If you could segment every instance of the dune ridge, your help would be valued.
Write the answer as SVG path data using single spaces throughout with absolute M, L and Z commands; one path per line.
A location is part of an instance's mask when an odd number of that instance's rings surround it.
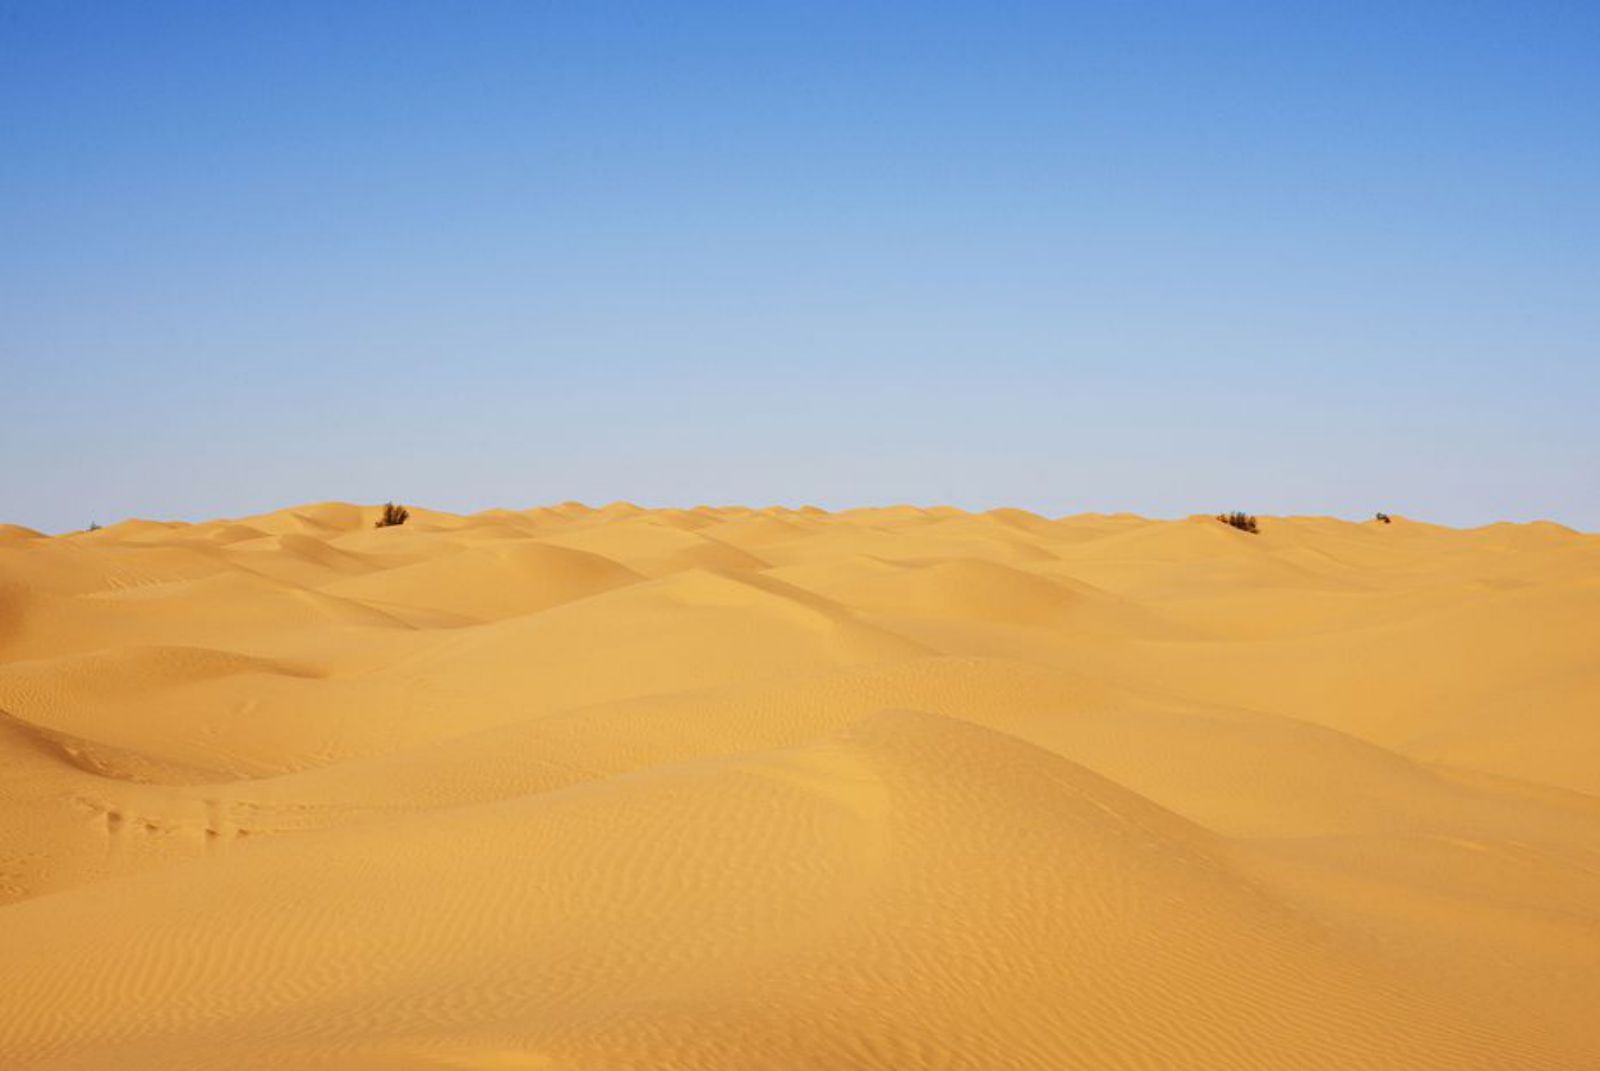
M 1600 537 L 1547 523 L 1455 529 L 1397 518 L 1389 524 L 1268 516 L 1255 536 L 1202 517 L 1156 522 L 1125 514 L 1051 518 L 1020 510 L 594 507 L 571 503 L 463 516 L 414 507 L 407 525 L 375 529 L 378 507 L 328 502 L 197 524 L 134 520 L 60 537 L 0 524 L 0 1067 L 14 1068 L 1594 1068 L 1600 1055 Z

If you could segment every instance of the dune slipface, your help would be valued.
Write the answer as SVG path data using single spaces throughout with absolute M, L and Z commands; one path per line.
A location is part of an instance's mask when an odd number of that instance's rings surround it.
M 0 524 L 0 1067 L 11 1068 L 1596 1068 L 1600 1051 L 1600 538 L 1545 524 L 1475 529 L 1269 517 L 1255 536 L 1215 522 L 902 508 L 849 511 L 556 506 L 462 517 L 415 508 L 407 525 L 376 530 L 377 508 L 329 503 L 198 525 L 131 522 L 62 537 Z

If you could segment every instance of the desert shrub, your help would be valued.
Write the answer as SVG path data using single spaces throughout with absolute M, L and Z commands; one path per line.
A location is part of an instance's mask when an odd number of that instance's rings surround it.
M 1256 517 L 1240 511 L 1233 511 L 1216 515 L 1218 520 L 1237 529 L 1254 534 L 1259 533 L 1259 525 Z
M 1374 518 L 1379 522 L 1386 524 L 1391 523 L 1391 518 L 1388 514 L 1381 512 L 1377 512 Z
M 385 504 L 379 519 L 374 523 L 377 528 L 403 525 L 409 517 L 409 511 L 404 507 L 391 502 Z
M 86 531 L 92 532 L 101 530 L 102 526 L 96 522 L 91 522 Z

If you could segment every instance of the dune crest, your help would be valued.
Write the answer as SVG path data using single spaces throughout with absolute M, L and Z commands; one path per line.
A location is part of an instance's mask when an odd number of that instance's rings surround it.
M 379 506 L 331 502 L 200 524 L 134 520 L 60 537 L 0 524 L 0 1067 L 23 1069 L 273 1067 L 306 1068 L 1589 1068 L 1600 1066 L 1600 720 L 1600 537 L 1545 523 L 1458 530 L 1395 517 L 1389 524 L 1264 517 L 1254 536 L 1201 516 L 1175 521 L 900 506 L 853 510 L 564 504 L 461 516 L 414 507 L 406 525 L 375 529 Z

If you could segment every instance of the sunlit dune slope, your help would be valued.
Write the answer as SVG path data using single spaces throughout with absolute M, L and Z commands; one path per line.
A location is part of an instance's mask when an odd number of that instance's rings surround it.
M 414 507 L 407 525 L 376 529 L 376 507 L 327 503 L 202 524 L 131 521 L 60 537 L 0 524 L 0 1068 L 1595 1068 L 1600 1056 L 1600 538 L 1546 523 L 1462 529 L 1267 517 L 1255 536 L 1202 517 L 1176 521 L 907 507 L 855 510 L 555 506 L 458 516 Z

